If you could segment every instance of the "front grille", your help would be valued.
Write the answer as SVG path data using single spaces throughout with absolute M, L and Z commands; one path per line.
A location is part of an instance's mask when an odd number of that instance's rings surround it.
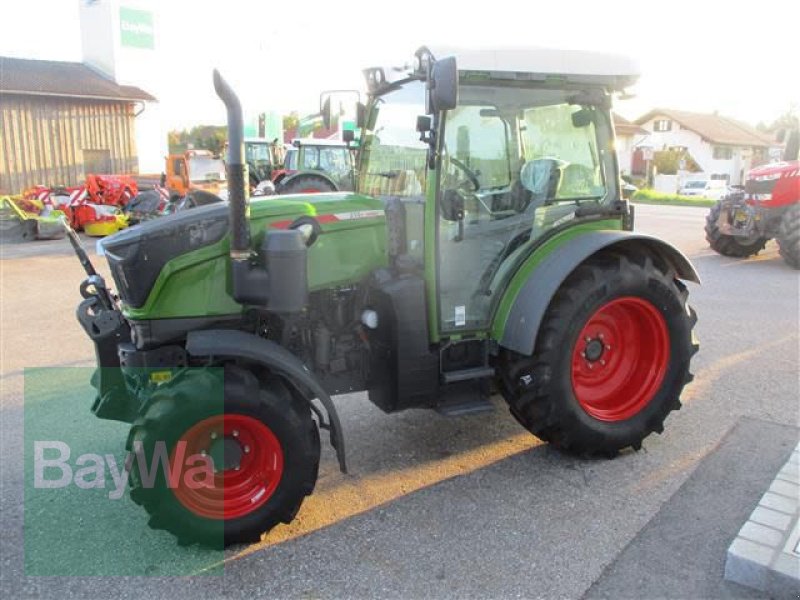
M 745 189 L 746 193 L 751 195 L 760 194 L 771 194 L 778 179 L 773 179 L 771 180 L 748 180 L 745 185 Z

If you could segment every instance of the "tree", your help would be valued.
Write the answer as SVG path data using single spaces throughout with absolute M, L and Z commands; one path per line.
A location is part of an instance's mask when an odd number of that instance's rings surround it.
M 283 116 L 283 127 L 284 131 L 290 131 L 298 129 L 300 119 L 298 111 L 293 111 L 288 115 Z
M 784 136 L 791 130 L 800 128 L 800 106 L 796 103 L 791 103 L 789 107 L 785 112 L 772 122 L 768 124 L 763 122 L 758 123 L 757 129 L 765 133 L 772 135 L 779 136 L 782 131 Z
M 190 130 L 172 131 L 168 132 L 169 153 L 182 153 L 191 148 L 198 149 L 206 149 L 217 155 L 221 154 L 224 148 L 227 138 L 227 128 L 223 126 L 200 125 L 194 127 Z

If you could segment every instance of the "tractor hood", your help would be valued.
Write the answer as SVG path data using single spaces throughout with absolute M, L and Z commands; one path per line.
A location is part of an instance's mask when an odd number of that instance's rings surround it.
M 800 161 L 786 161 L 768 164 L 753 169 L 749 171 L 747 178 L 749 180 L 753 179 L 758 180 L 771 177 L 780 176 L 786 176 L 792 173 L 797 174 L 800 169 Z
M 191 209 L 135 226 L 104 239 L 101 244 L 110 266 L 120 298 L 126 307 L 137 309 L 145 306 L 151 291 L 160 277 L 166 287 L 183 271 L 204 268 L 211 270 L 208 263 L 220 260 L 225 264 L 229 249 L 229 213 L 227 201 Z M 346 283 L 349 278 L 360 274 L 347 272 L 346 262 L 351 251 L 370 254 L 374 260 L 363 261 L 363 257 L 355 264 L 365 266 L 384 261 L 384 215 L 382 203 L 372 198 L 350 193 L 321 194 L 255 198 L 250 203 L 250 238 L 254 254 L 268 230 L 289 228 L 299 218 L 312 219 L 319 225 L 320 239 L 309 251 L 309 281 L 311 288 L 329 284 L 329 278 Z M 226 282 L 223 276 L 219 281 L 205 282 L 203 289 L 207 295 L 209 288 L 221 286 L 223 294 Z M 189 289 L 174 289 L 173 297 L 197 293 Z M 348 246 L 346 239 L 349 234 L 355 243 Z M 181 308 L 172 306 L 169 313 L 179 312 Z M 358 231 L 366 229 L 370 232 L 367 237 Z

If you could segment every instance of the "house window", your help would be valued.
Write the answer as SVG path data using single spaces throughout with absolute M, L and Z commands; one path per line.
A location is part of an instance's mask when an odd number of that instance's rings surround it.
M 672 130 L 672 121 L 668 119 L 660 119 L 654 121 L 654 132 L 664 132 Z
M 732 159 L 733 153 L 733 149 L 728 146 L 714 146 L 713 151 L 713 159 L 718 160 L 728 160 Z
M 726 181 L 726 182 L 730 180 L 730 175 L 728 174 L 720 174 L 716 173 L 718 174 L 711 174 L 710 179 L 713 180 L 721 180 Z

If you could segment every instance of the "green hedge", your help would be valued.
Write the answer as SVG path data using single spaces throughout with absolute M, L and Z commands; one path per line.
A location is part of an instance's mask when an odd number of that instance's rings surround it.
M 643 189 L 634 193 L 631 200 L 636 203 L 648 204 L 708 207 L 714 205 L 717 201 L 697 196 L 684 196 L 677 194 L 668 194 L 659 192 L 649 189 Z

